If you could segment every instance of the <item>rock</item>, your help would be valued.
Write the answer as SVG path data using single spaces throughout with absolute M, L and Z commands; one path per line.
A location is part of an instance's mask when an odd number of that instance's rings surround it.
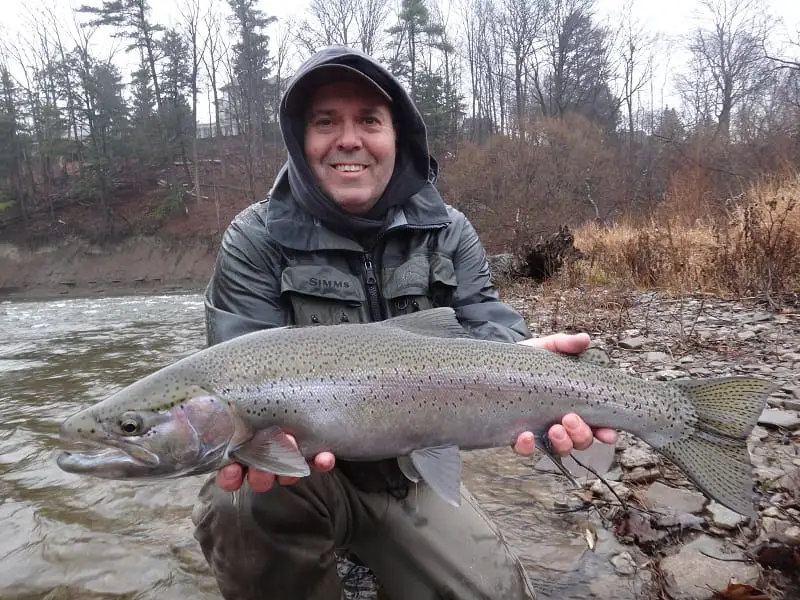
M 800 545 L 800 527 L 796 526 L 792 526 L 784 531 L 785 541 L 789 544 L 796 545 Z
M 506 253 L 486 256 L 488 263 L 490 272 L 493 278 L 502 280 L 513 277 L 518 270 L 520 265 L 518 261 L 513 254 Z
M 698 514 L 704 510 L 705 498 L 701 493 L 687 489 L 673 488 L 659 482 L 654 482 L 645 493 L 643 499 L 647 507 L 665 515 L 679 515 L 687 513 Z
M 746 520 L 742 515 L 712 500 L 706 508 L 710 512 L 713 525 L 723 529 L 734 529 Z
M 721 541 L 706 535 L 702 535 L 682 547 L 677 554 L 664 558 L 659 565 L 666 576 L 668 592 L 673 600 L 703 600 L 711 598 L 715 591 L 724 589 L 733 577 L 740 584 L 755 584 L 759 576 L 758 566 L 745 562 L 744 555 L 737 549 L 726 547 Z
M 661 381 L 671 381 L 675 379 L 686 377 L 687 373 L 684 371 L 672 369 L 669 369 L 660 371 L 655 375 L 655 379 Z
M 627 552 L 622 552 L 612 557 L 610 561 L 618 573 L 625 575 L 632 575 L 637 571 L 637 566 L 633 558 L 630 553 L 626 551 Z
M 621 453 L 618 459 L 619 463 L 624 467 L 630 469 L 638 467 L 650 467 L 657 466 L 660 462 L 659 458 L 653 451 L 648 448 L 640 446 L 630 446 Z
M 770 539 L 781 541 L 784 539 L 785 533 L 790 527 L 790 523 L 781 519 L 770 517 L 761 517 L 761 530 L 763 535 Z
M 775 315 L 771 313 L 763 312 L 756 312 L 749 318 L 748 322 L 755 323 L 771 321 L 775 319 Z
M 736 338 L 740 341 L 744 341 L 752 339 L 758 335 L 754 331 L 750 330 L 743 330 L 745 331 L 740 331 L 735 334 Z
M 770 408 L 766 408 L 762 413 L 758 420 L 758 424 L 769 426 L 793 430 L 800 427 L 800 416 L 797 412 L 780 409 Z
M 750 436 L 756 440 L 761 441 L 767 438 L 769 434 L 766 429 L 758 425 L 756 425 L 751 432 Z
M 599 480 L 594 480 L 590 488 L 591 492 L 596 496 L 610 502 L 617 502 L 617 500 L 605 484 Z M 623 484 L 618 482 L 608 481 L 609 484 L 620 498 L 623 500 L 629 499 L 632 494 L 631 490 Z
M 644 354 L 644 358 L 645 362 L 652 363 L 662 363 L 670 360 L 670 356 L 663 352 L 658 352 L 652 351 Z
M 637 350 L 642 348 L 646 342 L 646 339 L 643 337 L 629 337 L 619 341 L 618 344 L 620 348 L 631 350 Z
M 689 371 L 690 374 L 696 376 L 708 376 L 713 374 L 713 371 L 707 368 L 703 367 L 698 367 L 694 368 L 690 368 Z
M 687 356 L 682 357 L 678 360 L 679 364 L 686 364 L 695 362 L 695 357 L 691 355 L 687 355 Z
M 643 467 L 636 467 L 623 475 L 622 480 L 623 482 L 640 484 L 649 483 L 660 478 L 662 474 L 660 468 L 656 467 L 649 468 Z

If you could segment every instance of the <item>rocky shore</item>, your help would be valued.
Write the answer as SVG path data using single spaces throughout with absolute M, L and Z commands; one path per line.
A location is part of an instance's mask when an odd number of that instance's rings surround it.
M 654 292 L 627 294 L 604 291 L 567 290 L 542 297 L 511 287 L 504 296 L 522 312 L 537 335 L 564 330 L 588 331 L 595 344 L 608 350 L 619 368 L 646 378 L 666 381 L 682 377 L 707 377 L 755 373 L 779 384 L 748 442 L 760 498 L 757 521 L 747 522 L 734 512 L 706 499 L 685 477 L 637 439 L 623 433 L 615 450 L 615 467 L 605 475 L 608 485 L 596 479 L 587 479 L 583 488 L 568 490 L 562 510 L 592 513 L 599 525 L 613 532 L 622 547 L 609 559 L 622 580 L 630 579 L 629 589 L 638 589 L 636 597 L 681 600 L 792 600 L 800 597 L 800 310 L 789 308 L 776 313 L 755 299 L 732 301 L 710 297 L 670 298 Z

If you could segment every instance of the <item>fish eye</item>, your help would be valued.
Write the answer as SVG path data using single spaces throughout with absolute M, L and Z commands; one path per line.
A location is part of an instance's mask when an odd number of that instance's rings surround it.
M 140 419 L 136 418 L 129 417 L 121 420 L 119 424 L 121 430 L 123 434 L 128 435 L 135 435 L 141 433 L 142 423 Z

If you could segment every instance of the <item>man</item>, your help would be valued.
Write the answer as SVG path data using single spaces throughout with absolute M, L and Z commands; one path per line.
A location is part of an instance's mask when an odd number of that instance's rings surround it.
M 453 306 L 461 323 L 477 337 L 517 343 L 531 336 L 520 314 L 498 300 L 479 239 L 464 215 L 445 205 L 435 188 L 436 162 L 429 156 L 424 122 L 403 87 L 373 59 L 348 48 L 328 48 L 316 54 L 301 67 L 281 101 L 280 125 L 289 156 L 266 201 L 251 206 L 236 217 L 224 235 L 216 268 L 206 293 L 208 341 L 212 344 L 256 329 L 294 324 L 303 326 L 372 321 L 442 305 Z M 196 536 L 227 600 L 338 600 L 341 593 L 334 551 L 349 548 L 373 571 L 392 600 L 448 598 L 514 600 L 534 597 L 522 568 L 495 527 L 465 489 L 460 509 L 447 505 L 424 484 L 412 490 L 393 460 L 365 463 L 336 462 L 333 455 L 325 451 L 314 458 L 312 475 L 299 481 L 253 470 L 245 472 L 239 465 L 229 465 L 205 485 L 195 514 Z M 590 445 L 593 432 L 574 414 L 548 432 L 554 448 L 561 454 Z M 588 344 L 588 336 L 554 336 L 531 343 L 564 352 L 581 352 Z M 523 456 L 533 454 L 533 435 L 527 432 L 519 437 L 514 449 Z M 600 430 L 597 436 L 613 442 L 614 431 Z

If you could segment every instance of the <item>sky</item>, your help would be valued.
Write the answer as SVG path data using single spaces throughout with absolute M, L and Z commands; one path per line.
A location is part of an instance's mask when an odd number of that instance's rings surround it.
M 658 106 L 675 106 L 678 102 L 674 87 L 674 79 L 684 66 L 688 53 L 684 50 L 681 38 L 703 23 L 700 0 L 633 0 L 633 16 L 650 34 L 659 35 L 662 41 L 656 59 L 656 73 L 652 85 L 653 105 Z M 49 6 L 63 24 L 72 28 L 74 10 L 84 4 L 99 6 L 102 0 L 21 0 L 12 2 L 7 0 L 3 4 L 4 19 L 0 27 L 0 39 L 13 40 L 30 29 L 30 20 L 26 15 Z M 790 38 L 800 39 L 800 0 L 761 0 L 763 12 L 777 21 L 773 36 L 776 45 Z M 259 5 L 266 14 L 278 17 L 279 21 L 300 16 L 311 0 L 295 0 L 291 2 L 274 2 L 260 0 Z M 183 0 L 149 0 L 155 21 L 166 25 L 179 23 L 180 18 L 179 5 L 183 4 Z M 597 18 L 613 26 L 619 22 L 621 13 L 630 0 L 597 0 Z M 126 64 L 121 40 L 113 40 L 101 32 L 97 39 L 101 56 L 113 50 L 121 63 Z M 452 14 L 449 20 L 456 23 L 460 20 L 457 14 Z M 273 40 L 277 37 L 274 27 L 271 32 Z M 453 6 L 457 6 L 459 0 L 452 0 Z M 208 0 L 201 0 L 201 5 L 206 5 Z M 135 54 L 130 54 L 128 60 L 135 58 Z

